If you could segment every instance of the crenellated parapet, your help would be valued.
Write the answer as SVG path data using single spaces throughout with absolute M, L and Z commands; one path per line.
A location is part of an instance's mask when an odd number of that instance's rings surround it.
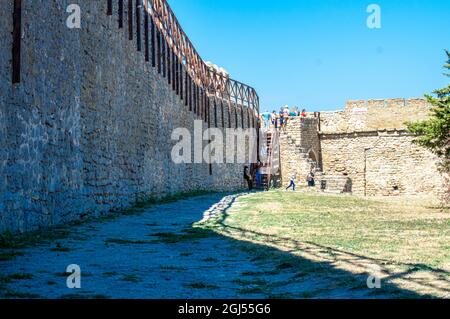
M 321 133 L 329 134 L 332 133 L 349 133 L 359 131 L 374 131 L 388 129 L 393 129 L 402 130 L 406 129 L 406 123 L 422 120 L 428 116 L 430 109 L 429 103 L 424 98 L 413 98 L 407 99 L 400 98 L 396 99 L 382 99 L 360 100 L 351 100 L 347 102 L 344 110 L 332 112 L 321 112 Z

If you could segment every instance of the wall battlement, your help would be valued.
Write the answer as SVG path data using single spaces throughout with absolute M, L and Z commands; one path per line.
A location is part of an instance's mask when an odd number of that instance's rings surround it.
M 374 109 L 382 110 L 388 108 L 392 109 L 397 108 L 401 110 L 406 107 L 410 108 L 410 110 L 428 109 L 430 106 L 426 99 L 422 98 L 388 98 L 386 99 L 380 99 L 358 100 L 348 100 L 346 103 L 345 109 L 364 108 L 364 107 Z
M 396 129 L 401 130 L 406 128 L 406 123 L 424 119 L 428 116 L 430 109 L 429 103 L 424 98 L 411 98 L 409 99 L 399 98 L 397 99 L 383 99 L 361 100 L 351 100 L 347 102 L 344 110 L 332 112 L 322 112 L 320 125 L 322 133 L 347 133 L 357 131 L 368 131 L 388 129 Z

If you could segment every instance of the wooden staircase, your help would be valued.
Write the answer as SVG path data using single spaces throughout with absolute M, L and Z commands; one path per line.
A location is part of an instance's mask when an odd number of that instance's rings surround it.
M 261 184 L 257 186 L 256 179 L 256 173 L 254 176 L 254 184 L 258 190 L 259 189 L 268 190 L 276 184 L 277 179 L 279 179 L 280 173 L 278 163 L 278 169 L 276 163 L 278 162 L 276 157 L 280 154 L 276 151 L 279 146 L 273 144 L 279 139 L 279 134 L 277 130 L 273 129 L 269 129 L 266 133 L 266 142 L 267 142 L 265 151 L 267 155 L 263 161 L 260 170 L 262 171 L 261 175 Z

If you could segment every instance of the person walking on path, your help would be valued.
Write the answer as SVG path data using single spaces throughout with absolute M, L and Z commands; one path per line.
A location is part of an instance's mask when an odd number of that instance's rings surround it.
M 287 186 L 286 191 L 290 189 L 291 188 L 292 188 L 294 192 L 296 187 L 295 182 L 297 178 L 297 173 L 295 170 L 291 175 L 290 179 L 290 183 L 288 187 Z

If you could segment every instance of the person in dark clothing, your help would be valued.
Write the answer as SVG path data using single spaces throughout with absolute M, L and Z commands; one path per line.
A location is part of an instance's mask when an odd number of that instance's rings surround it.
M 248 183 L 248 187 L 250 191 L 253 190 L 253 183 L 251 175 L 249 171 L 249 167 L 247 166 L 245 166 L 244 169 L 244 178 L 247 182 Z
M 310 187 L 315 187 L 315 176 L 314 171 L 310 170 L 312 171 L 309 173 L 307 177 L 308 185 Z

